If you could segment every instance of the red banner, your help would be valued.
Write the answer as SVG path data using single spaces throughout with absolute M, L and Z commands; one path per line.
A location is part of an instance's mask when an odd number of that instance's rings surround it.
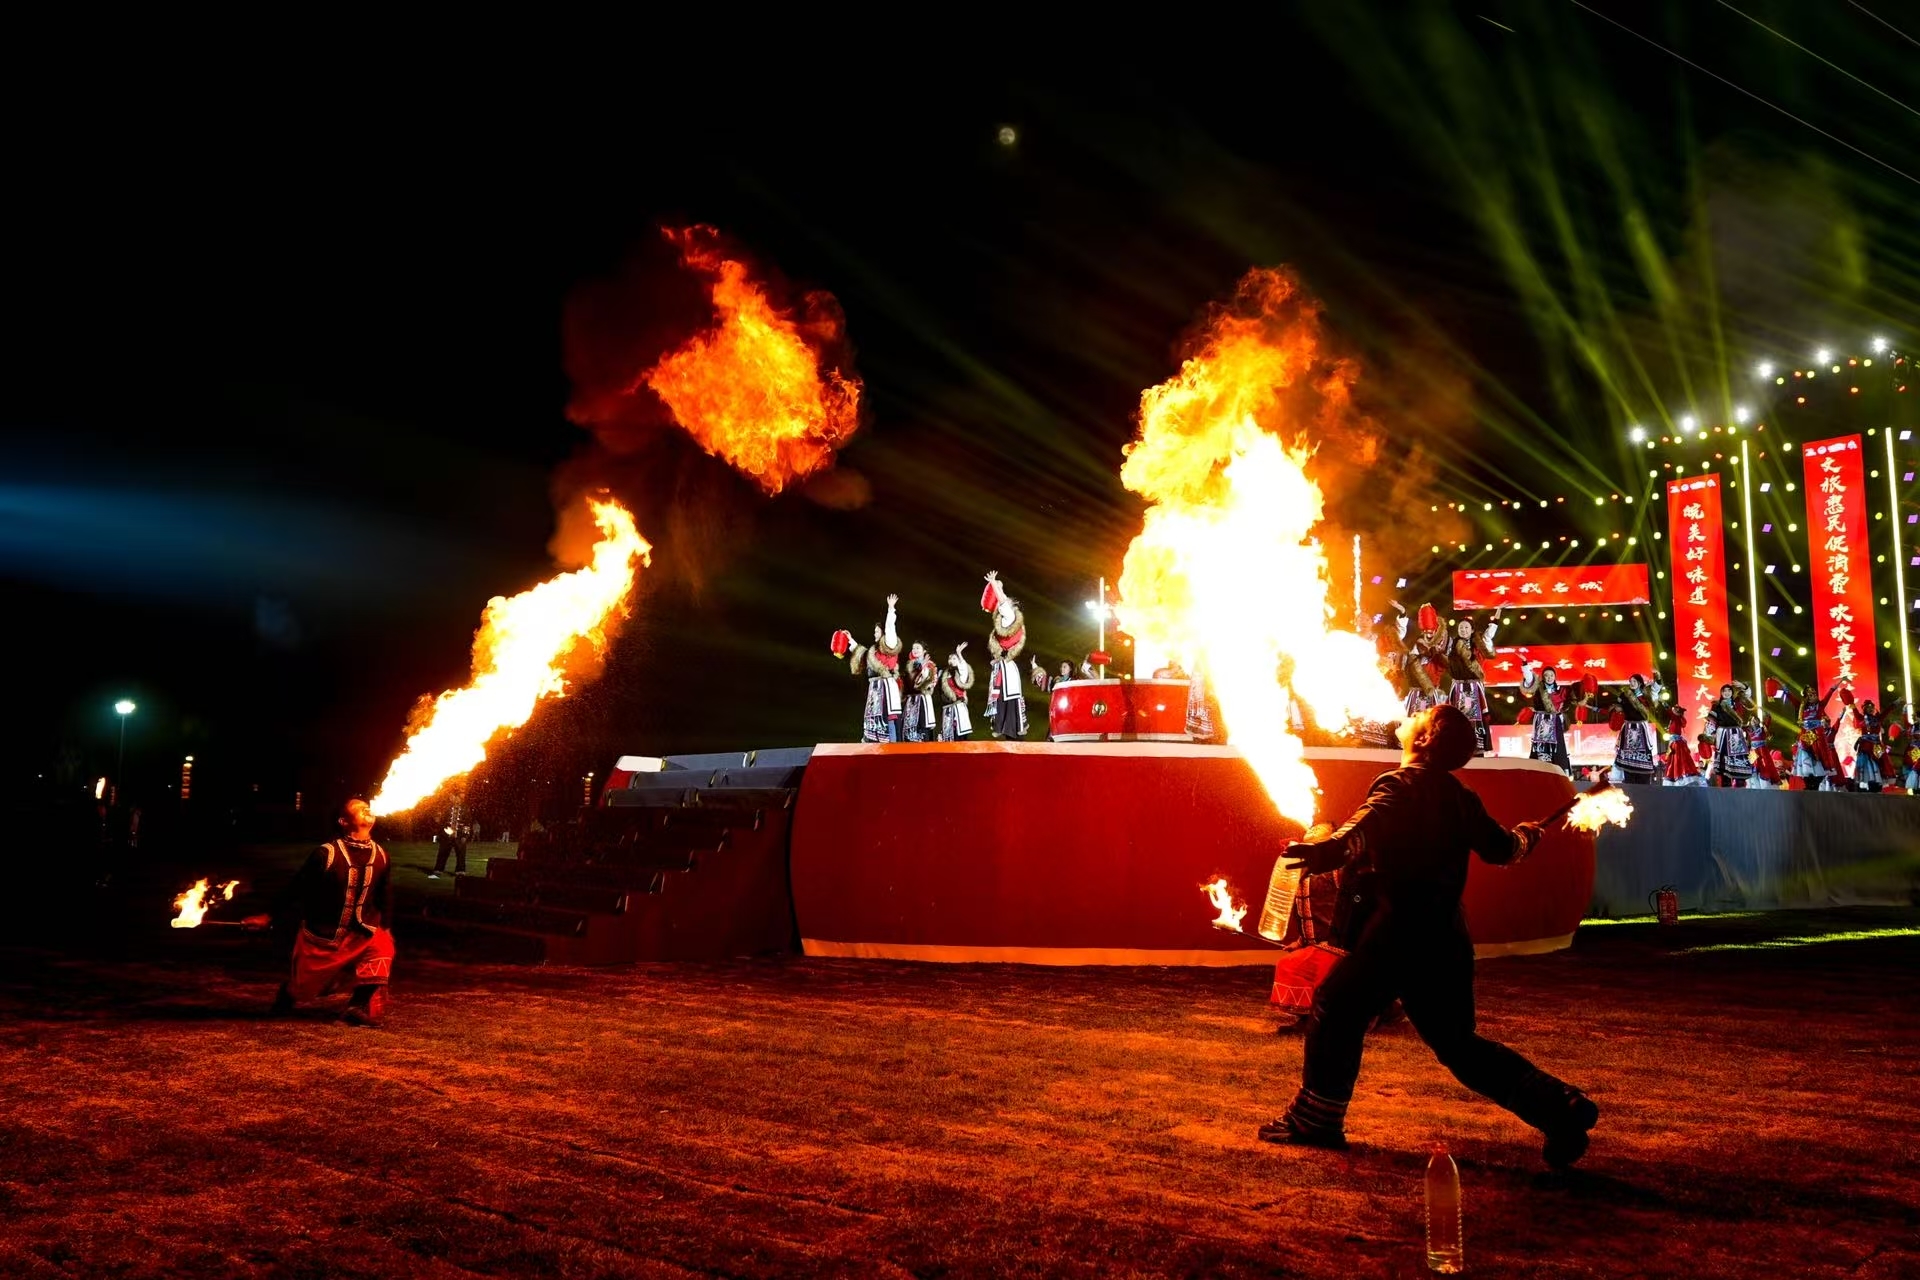
M 1718 697 L 1721 686 L 1732 681 L 1732 651 L 1728 621 L 1720 475 L 1708 474 L 1695 479 L 1668 481 L 1668 521 L 1676 646 L 1676 680 L 1673 696 L 1675 704 L 1689 708 L 1695 724 L 1704 722 L 1705 708 Z
M 1558 566 L 1453 572 L 1453 610 L 1460 611 L 1477 609 L 1598 605 L 1638 605 L 1651 603 L 1648 567 L 1644 564 Z
M 1878 687 L 1874 607 L 1869 567 L 1868 538 L 1861 435 L 1855 435 L 1807 444 L 1803 447 L 1813 608 L 1816 681 L 1822 691 L 1841 680 L 1849 680 L 1865 699 Z
M 1518 685 L 1521 681 L 1523 663 L 1537 661 L 1554 670 L 1561 687 L 1577 683 L 1589 673 L 1601 684 L 1624 684 L 1630 675 L 1653 676 L 1657 669 L 1653 646 L 1646 642 L 1625 643 L 1536 645 L 1523 648 L 1496 648 L 1494 658 L 1483 660 L 1488 685 Z

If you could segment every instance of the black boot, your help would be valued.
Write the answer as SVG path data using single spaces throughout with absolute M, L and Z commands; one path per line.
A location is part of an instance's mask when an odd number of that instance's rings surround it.
M 1544 1133 L 1543 1158 L 1550 1167 L 1561 1170 L 1570 1167 L 1584 1155 L 1589 1145 L 1589 1131 L 1596 1125 L 1599 1115 L 1598 1106 L 1580 1090 L 1536 1069 L 1521 1084 L 1507 1107 L 1523 1120 Z
M 283 983 L 268 1011 L 268 1017 L 279 1017 L 288 1015 L 293 1011 L 295 1003 L 289 987 Z
M 1345 1150 L 1348 1145 L 1344 1132 L 1344 1117 L 1349 1103 L 1324 1098 L 1303 1087 L 1283 1115 L 1259 1127 L 1258 1136 L 1262 1141 L 1303 1145 L 1335 1150 Z

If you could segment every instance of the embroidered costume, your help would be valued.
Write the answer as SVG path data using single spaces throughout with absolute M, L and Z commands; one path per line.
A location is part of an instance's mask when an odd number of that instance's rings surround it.
M 1494 657 L 1493 639 L 1498 627 L 1498 610 L 1493 619 L 1477 636 L 1468 620 L 1463 619 L 1455 624 L 1454 633 L 1445 640 L 1441 650 L 1447 678 L 1447 701 L 1465 714 L 1474 728 L 1480 754 L 1492 754 L 1492 743 L 1485 690 L 1485 672 L 1481 659 Z
M 1660 686 L 1650 685 L 1639 673 L 1629 676 L 1628 686 L 1618 694 L 1610 722 L 1618 734 L 1614 767 L 1623 783 L 1650 784 L 1657 780 L 1660 768 L 1653 721 Z
M 858 644 L 846 630 L 836 631 L 830 642 L 830 650 L 835 657 L 847 660 L 852 674 L 867 677 L 868 687 L 863 713 L 861 742 L 900 742 L 904 700 L 899 671 L 901 644 L 897 634 L 897 596 L 889 595 L 884 626 L 875 625 L 872 646 Z
M 1401 676 L 1398 684 L 1404 688 L 1404 706 L 1407 717 L 1447 701 L 1439 689 L 1446 676 L 1446 663 L 1440 636 L 1440 621 L 1436 610 L 1429 604 L 1421 606 L 1418 612 L 1418 629 L 1412 643 L 1407 642 L 1409 618 L 1397 601 L 1392 603 L 1397 612 L 1396 634 L 1403 649 L 1399 665 Z
M 963 641 L 949 657 L 947 667 L 939 674 L 938 685 L 942 701 L 939 740 L 945 742 L 965 740 L 970 737 L 971 723 L 968 705 L 968 692 L 974 684 L 973 671 L 963 656 L 966 645 Z
M 1537 661 L 1528 661 L 1523 667 L 1521 694 L 1528 704 L 1525 712 L 1530 715 L 1532 727 L 1530 758 L 1548 761 L 1571 775 L 1571 765 L 1565 741 L 1566 717 L 1563 709 L 1567 696 L 1559 687 L 1557 674 Z
M 995 572 L 989 572 L 981 599 L 981 608 L 990 615 L 991 623 L 988 645 L 990 668 L 987 707 L 990 724 L 997 738 L 1023 739 L 1028 731 L 1027 711 L 1018 660 L 1026 641 L 1024 616 L 1014 601 L 1005 594 Z
M 1683 706 L 1675 705 L 1669 709 L 1666 730 L 1668 735 L 1663 772 L 1664 786 L 1694 786 L 1703 785 L 1699 767 L 1688 744 L 1686 733 L 1687 712 Z
M 1722 687 L 1719 699 L 1708 707 L 1706 716 L 1713 740 L 1712 757 L 1707 768 L 1708 785 L 1744 787 L 1752 776 L 1751 741 L 1747 725 L 1749 706 L 1740 696 L 1745 686 L 1728 685 Z
M 376 1023 L 383 1014 L 395 948 L 391 931 L 393 904 L 391 865 L 387 852 L 377 842 L 343 837 L 316 849 L 275 903 L 274 916 L 298 915 L 299 927 L 292 952 L 291 972 L 274 1008 L 283 1013 L 295 1003 L 314 1000 L 347 987 L 354 989 L 348 1017 Z
M 916 642 L 910 648 L 904 671 L 906 690 L 902 721 L 903 739 L 909 742 L 922 742 L 934 740 L 940 731 L 934 712 L 933 692 L 939 675 L 923 644 Z
M 1838 686 L 1834 685 L 1816 699 L 1813 685 L 1803 689 L 1797 715 L 1799 730 L 1793 756 L 1793 775 L 1803 779 L 1808 789 L 1821 789 L 1842 776 L 1833 741 L 1833 729 L 1824 711 Z
M 1863 701 L 1852 711 L 1859 733 L 1855 746 L 1853 780 L 1856 788 L 1862 791 L 1877 792 L 1887 783 L 1888 753 L 1884 721 L 1873 701 Z

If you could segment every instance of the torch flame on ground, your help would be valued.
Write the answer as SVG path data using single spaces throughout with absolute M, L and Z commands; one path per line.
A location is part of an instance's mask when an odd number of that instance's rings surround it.
M 1214 927 L 1237 932 L 1241 930 L 1242 922 L 1250 908 L 1244 903 L 1236 903 L 1228 880 L 1223 876 L 1214 879 L 1201 887 L 1219 913 L 1211 923 Z
M 1197 664 L 1220 705 L 1228 740 L 1246 758 L 1281 813 L 1306 827 L 1315 817 L 1317 787 L 1300 738 L 1290 731 L 1289 685 L 1323 727 L 1336 732 L 1359 719 L 1392 720 L 1402 713 L 1366 639 L 1331 627 L 1326 559 L 1312 535 L 1323 513 L 1323 494 L 1309 473 L 1312 451 L 1294 390 L 1320 394 L 1319 417 L 1343 412 L 1352 369 L 1325 356 L 1317 312 L 1290 275 L 1258 269 L 1244 279 L 1232 309 L 1220 313 L 1175 377 L 1142 393 L 1139 438 L 1128 448 L 1122 483 L 1151 502 L 1125 560 L 1120 585 L 1122 623 L 1147 648 L 1184 655 Z
M 828 294 L 808 294 L 805 314 L 799 318 L 777 308 L 744 263 L 719 251 L 711 228 L 693 227 L 667 232 L 687 266 L 710 277 L 715 324 L 663 358 L 640 377 L 703 448 L 754 478 L 768 494 L 778 494 L 787 483 L 823 470 L 857 426 L 861 386 L 858 378 L 821 367 L 820 346 L 843 340 L 839 311 Z
M 239 885 L 238 880 L 225 882 L 219 889 L 210 891 L 210 879 L 203 877 L 198 880 L 186 891 L 175 899 L 173 905 L 179 914 L 170 922 L 173 928 L 195 928 L 200 926 L 212 904 L 209 900 L 210 894 L 217 895 L 216 901 L 230 901 Z
M 490 740 L 525 723 L 541 700 L 565 694 L 564 663 L 581 643 L 604 652 L 608 624 L 631 592 L 639 566 L 648 563 L 651 547 L 636 529 L 632 515 L 615 500 L 589 500 L 590 509 L 601 535 L 585 568 L 562 573 L 511 598 L 495 597 L 487 606 L 474 644 L 473 677 L 466 687 L 441 693 L 392 765 L 370 803 L 376 816 L 405 812 L 434 795 L 448 780 L 467 774 L 485 759 Z
M 1597 788 L 1579 797 L 1568 812 L 1566 820 L 1568 826 L 1588 832 L 1597 832 L 1602 825 L 1627 826 L 1633 813 L 1633 804 L 1626 792 L 1618 787 Z

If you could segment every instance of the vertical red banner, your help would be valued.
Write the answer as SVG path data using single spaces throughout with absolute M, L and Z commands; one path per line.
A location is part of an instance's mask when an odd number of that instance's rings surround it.
M 1706 708 L 1733 677 L 1727 598 L 1720 475 L 1712 474 L 1668 482 L 1668 515 L 1676 647 L 1675 703 L 1689 709 L 1688 732 L 1699 732 Z
M 1816 680 L 1822 692 L 1837 681 L 1850 680 L 1863 700 L 1873 696 L 1878 684 L 1874 607 L 1871 579 L 1861 435 L 1855 435 L 1807 444 L 1803 447 L 1813 611 Z

